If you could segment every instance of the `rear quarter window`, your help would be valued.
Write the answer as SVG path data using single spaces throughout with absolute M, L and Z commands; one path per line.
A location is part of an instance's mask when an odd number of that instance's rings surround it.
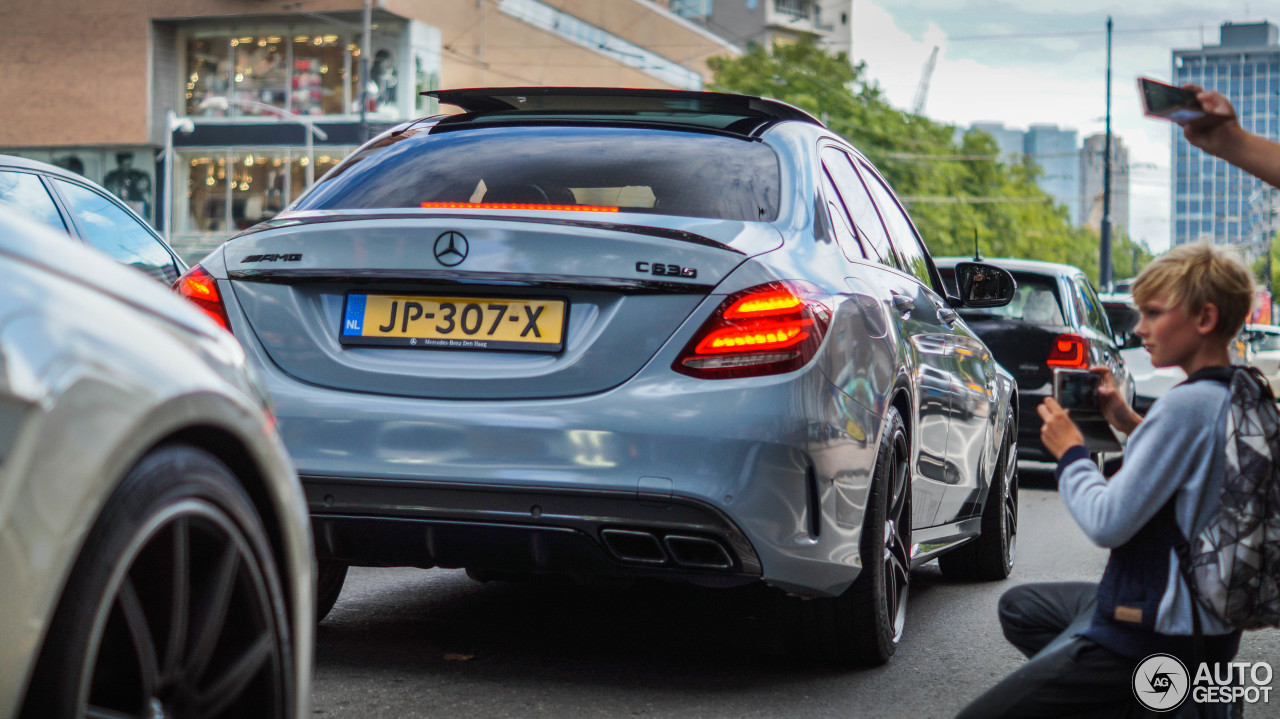
M 508 126 L 429 132 L 405 132 L 352 155 L 297 202 L 294 210 L 389 209 L 422 207 L 424 203 L 490 203 L 619 208 L 628 211 L 747 221 L 772 221 L 778 215 L 781 191 L 780 166 L 775 152 L 763 143 L 710 133 L 637 128 Z
M 1013 272 L 1017 287 L 1013 300 L 1005 306 L 992 308 L 961 308 L 960 313 L 968 320 L 1001 319 L 1015 320 L 1037 325 L 1062 326 L 1065 322 L 1061 300 L 1055 278 L 1042 275 Z M 948 291 L 957 294 L 954 268 L 939 268 L 939 272 Z

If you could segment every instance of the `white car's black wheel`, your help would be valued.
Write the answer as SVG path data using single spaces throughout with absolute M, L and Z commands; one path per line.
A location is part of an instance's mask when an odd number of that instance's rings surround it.
M 282 588 L 261 520 L 231 471 L 211 454 L 188 446 L 168 445 L 153 451 L 134 467 L 109 498 L 87 538 L 53 618 L 24 706 L 24 717 L 56 718 L 67 717 L 292 717 L 296 700 L 293 690 L 294 667 Z
M 793 646 L 805 655 L 825 661 L 873 666 L 886 663 L 895 652 L 904 630 L 910 577 L 911 515 L 910 497 L 909 446 L 901 418 L 896 409 L 890 408 L 885 419 L 885 429 L 878 453 L 861 541 L 862 571 L 851 587 L 838 597 L 789 600 L 790 629 Z
M 983 510 L 980 535 L 962 546 L 939 557 L 939 567 L 948 579 L 970 581 L 975 580 L 984 581 L 1001 580 L 1008 577 L 1015 565 L 1018 515 L 1018 481 L 1016 427 L 1011 411 L 1006 422 L 1006 431 Z
M 339 597 L 350 565 L 331 559 L 317 558 L 316 622 L 320 622 L 329 614 Z

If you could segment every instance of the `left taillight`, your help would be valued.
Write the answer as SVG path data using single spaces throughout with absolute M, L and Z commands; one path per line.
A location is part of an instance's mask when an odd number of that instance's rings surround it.
M 673 365 L 675 371 L 697 378 L 714 379 L 758 376 L 784 373 L 800 368 L 815 356 L 829 325 L 831 312 L 820 292 L 805 282 L 772 282 L 739 292 L 727 298 L 692 338 Z
M 171 285 L 174 291 L 192 302 L 225 329 L 230 330 L 228 318 L 216 281 L 203 267 L 197 263 Z

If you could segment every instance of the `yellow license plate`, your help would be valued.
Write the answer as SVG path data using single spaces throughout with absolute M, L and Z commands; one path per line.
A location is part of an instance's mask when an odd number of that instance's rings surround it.
M 340 340 L 343 344 L 362 345 L 386 345 L 459 350 L 513 350 L 555 352 L 562 350 L 567 303 L 559 299 L 547 299 L 398 295 L 351 293 L 346 298 Z

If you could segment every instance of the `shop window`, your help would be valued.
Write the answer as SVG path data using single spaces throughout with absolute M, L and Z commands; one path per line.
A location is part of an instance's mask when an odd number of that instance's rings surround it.
M 293 49 L 291 89 L 293 97 L 293 112 L 302 115 L 328 115 L 349 112 L 347 102 L 358 95 L 351 70 L 353 60 L 359 62 L 359 49 L 355 44 L 343 42 L 343 38 L 336 34 L 312 34 L 298 33 L 291 38 Z
M 226 215 L 227 205 L 227 161 L 225 156 L 220 153 L 200 156 L 191 159 L 187 187 L 189 217 L 187 229 L 198 232 L 228 232 Z
M 178 234 L 187 235 L 217 234 L 227 236 L 273 217 L 299 196 L 306 187 L 308 156 L 297 149 L 261 148 L 220 148 L 215 150 L 185 151 L 179 155 L 179 170 L 186 173 L 186 202 L 175 213 L 175 229 Z M 325 148 L 314 151 L 314 175 L 317 179 L 338 163 L 352 148 L 345 147 Z
M 226 96 L 230 88 L 232 72 L 231 37 L 227 35 L 197 38 L 192 38 L 187 41 L 186 62 L 187 78 L 186 89 L 186 111 L 188 115 L 217 114 L 216 111 L 201 109 L 201 104 L 206 98 L 214 96 Z
M 353 99 L 359 97 L 355 81 L 361 51 L 352 34 L 323 26 L 273 27 L 230 31 L 196 31 L 185 41 L 186 111 L 191 116 L 222 117 L 271 115 L 273 107 L 300 115 L 342 115 L 359 111 Z M 210 98 L 228 98 L 231 102 L 209 102 Z
M 288 49 L 281 35 L 265 35 L 248 35 L 232 38 L 231 43 L 235 59 L 233 70 L 234 99 L 242 101 L 236 108 L 241 114 L 250 115 L 271 114 L 258 104 L 287 110 L 289 86 Z

